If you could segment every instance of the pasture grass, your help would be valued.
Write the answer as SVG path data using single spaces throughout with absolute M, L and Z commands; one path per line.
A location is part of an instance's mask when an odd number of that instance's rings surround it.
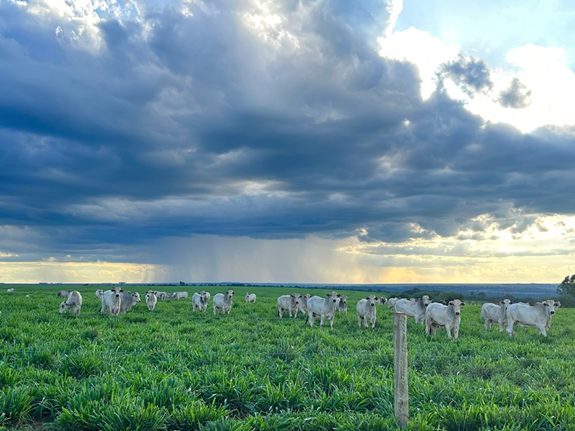
M 94 294 L 96 287 L 76 286 L 85 299 L 79 318 L 59 314 L 55 286 L 17 286 L 14 295 L 5 294 L 6 284 L 0 293 L 0 430 L 113 430 L 375 430 L 396 429 L 393 417 L 393 373 L 392 318 L 386 307 L 379 307 L 376 330 L 357 328 L 354 306 L 366 292 L 346 292 L 350 297 L 348 313 L 336 315 L 334 329 L 307 326 L 303 319 L 277 318 L 274 298 L 291 290 L 280 288 L 235 288 L 234 308 L 229 316 L 192 312 L 191 300 L 159 302 L 155 312 L 149 312 L 143 301 L 129 313 L 112 318 L 98 313 L 99 304 Z M 448 341 L 444 330 L 429 339 L 412 319 L 408 322 L 410 415 L 409 430 L 575 430 L 575 348 L 572 323 L 575 311 L 561 308 L 553 320 L 549 338 L 543 339 L 534 328 L 516 328 L 516 336 L 510 339 L 495 328 L 485 332 L 479 318 L 479 304 L 468 303 L 463 310 L 460 340 Z M 248 289 L 258 294 L 257 304 L 245 304 L 242 297 Z M 160 290 L 200 291 L 196 287 L 167 287 Z M 143 296 L 147 287 L 128 287 Z M 207 288 L 213 294 L 226 288 Z M 314 294 L 326 292 L 309 290 Z

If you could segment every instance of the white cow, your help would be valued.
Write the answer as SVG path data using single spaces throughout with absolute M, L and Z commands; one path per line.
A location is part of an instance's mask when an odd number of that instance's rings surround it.
M 377 304 L 384 304 L 387 300 L 384 298 L 380 298 L 373 295 L 368 296 L 368 297 L 361 299 L 357 302 L 356 307 L 358 322 L 359 327 L 361 328 L 363 323 L 363 325 L 366 329 L 370 323 L 372 329 L 374 329 L 376 324 L 377 316 Z
M 323 326 L 324 319 L 327 319 L 330 323 L 330 328 L 333 328 L 334 317 L 340 302 L 340 295 L 338 294 L 330 293 L 324 298 L 317 296 L 313 296 L 307 301 L 308 321 L 311 327 L 313 327 L 315 315 L 320 317 L 320 327 Z
M 169 296 L 170 295 L 166 292 L 162 291 L 157 291 L 156 296 L 158 300 L 167 300 Z
M 192 311 L 196 311 L 196 309 L 200 311 L 200 312 L 204 312 L 207 308 L 208 299 L 209 295 L 207 292 L 203 291 L 198 293 L 197 292 L 192 295 L 192 304 L 193 308 Z
M 178 300 L 183 300 L 188 298 L 188 292 L 176 292 L 175 295 L 175 299 Z
M 386 303 L 388 308 L 390 309 L 394 309 L 396 302 L 401 298 L 394 297 L 388 298 Z
M 439 303 L 432 303 L 427 306 L 425 313 L 425 333 L 428 335 L 433 334 L 437 328 L 442 326 L 445 327 L 448 337 L 456 339 L 458 338 L 461 319 L 460 312 L 465 303 L 458 299 L 454 299 L 449 301 L 447 305 Z
M 297 311 L 300 303 L 301 295 L 292 294 L 290 295 L 282 295 L 277 298 L 277 309 L 280 319 L 282 318 L 285 311 L 288 311 L 289 317 L 293 317 L 297 316 Z
M 57 292 L 57 297 L 62 297 L 67 298 L 70 292 L 71 291 L 65 290 L 61 290 Z
M 509 336 L 513 336 L 513 329 L 515 322 L 519 323 L 526 326 L 536 326 L 542 336 L 547 336 L 547 331 L 551 317 L 555 312 L 557 308 L 556 304 L 554 300 L 548 300 L 546 301 L 538 302 L 534 305 L 530 305 L 525 303 L 518 303 L 512 304 L 507 307 L 507 332 Z
M 13 288 L 8 288 L 7 291 L 8 294 L 10 294 L 14 293 L 15 289 Z
M 404 313 L 415 318 L 416 323 L 420 323 L 424 322 L 425 318 L 426 308 L 431 302 L 428 295 L 424 295 L 420 298 L 414 299 L 415 298 L 407 299 L 403 298 L 399 299 L 395 302 L 395 311 Z
M 234 292 L 233 290 L 228 290 L 225 294 L 221 293 L 217 293 L 214 297 L 213 304 L 213 312 L 215 316 L 219 312 L 223 314 L 230 314 L 233 303 L 232 303 Z
M 82 305 L 82 297 L 79 291 L 70 291 L 68 295 L 67 299 L 60 304 L 59 309 L 60 315 L 67 311 L 71 312 L 77 317 L 80 313 Z
M 132 309 L 135 305 L 141 301 L 140 296 L 138 292 L 122 292 L 121 296 L 122 296 L 120 308 L 120 311 L 126 313 Z
M 245 302 L 248 303 L 255 303 L 256 301 L 256 294 L 254 293 L 246 293 L 246 295 L 244 297 Z
M 347 303 L 348 297 L 344 295 L 341 295 L 340 297 L 340 301 L 337 310 L 339 312 L 347 313 Z
M 120 313 L 122 297 L 123 290 L 119 287 L 115 287 L 111 289 L 104 291 L 101 298 L 101 306 L 100 313 L 108 311 L 111 316 L 117 315 Z
M 502 332 L 503 330 L 503 326 L 506 322 L 506 311 L 511 302 L 509 299 L 504 299 L 498 304 L 490 303 L 486 303 L 482 305 L 480 316 L 484 323 L 485 329 L 489 330 L 493 322 L 497 322 L 499 326 L 499 331 Z
M 157 304 L 157 295 L 156 297 L 157 292 L 155 291 L 148 291 L 145 296 L 146 304 L 149 310 L 150 311 L 154 311 Z
M 299 299 L 299 303 L 296 309 L 294 317 L 297 317 L 299 311 L 301 311 L 304 316 L 307 316 L 307 301 L 311 298 L 311 294 L 306 294 L 302 295 L 298 295 Z
M 101 289 L 97 289 L 99 290 L 96 290 L 95 294 L 98 299 L 101 300 L 103 296 L 104 292 L 105 291 Z

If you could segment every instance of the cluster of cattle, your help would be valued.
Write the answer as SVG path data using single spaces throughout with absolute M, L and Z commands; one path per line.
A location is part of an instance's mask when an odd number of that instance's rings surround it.
M 403 313 L 414 318 L 416 323 L 424 323 L 426 335 L 433 335 L 439 327 L 445 328 L 448 338 L 458 339 L 461 320 L 461 312 L 464 302 L 458 299 L 438 302 L 432 302 L 427 294 L 419 298 L 387 298 L 371 295 L 359 300 L 356 305 L 357 322 L 360 328 L 375 328 L 377 317 L 377 304 L 386 304 L 391 311 Z M 503 299 L 500 304 L 486 303 L 481 306 L 481 317 L 486 329 L 490 329 L 492 324 L 497 322 L 501 332 L 505 324 L 508 335 L 512 335 L 515 323 L 525 326 L 535 326 L 542 336 L 546 336 L 552 317 L 561 304 L 555 300 L 545 300 L 532 305 L 522 302 L 512 303 L 507 299 Z M 305 294 L 280 295 L 277 299 L 277 312 L 280 319 L 287 313 L 289 317 L 296 318 L 300 312 L 307 318 L 307 322 L 312 328 L 317 317 L 321 328 L 326 321 L 333 328 L 335 314 L 339 312 L 347 312 L 347 296 L 332 291 L 324 297 Z M 97 290 L 96 295 L 101 304 L 100 313 L 109 313 L 112 317 L 122 312 L 127 312 L 141 300 L 138 292 L 125 292 L 119 286 L 108 290 Z M 60 313 L 68 312 L 79 315 L 82 304 L 82 295 L 77 291 L 60 291 L 57 296 L 65 296 L 66 300 L 60 304 Z M 221 314 L 230 314 L 233 304 L 234 290 L 229 290 L 224 293 L 215 294 L 212 302 L 214 315 Z M 145 296 L 147 306 L 150 311 L 154 310 L 158 300 L 179 300 L 188 298 L 188 292 L 178 292 L 170 293 L 155 291 L 148 291 Z M 192 294 L 192 311 L 205 312 L 211 297 L 210 292 L 203 291 Z M 247 293 L 244 297 L 245 303 L 255 303 L 257 296 L 253 293 Z
M 554 300 L 548 300 L 537 302 L 533 305 L 523 302 L 511 303 L 509 299 L 504 299 L 498 304 L 489 303 L 483 304 L 481 311 L 481 317 L 484 323 L 486 329 L 490 329 L 493 322 L 498 322 L 500 332 L 504 331 L 502 326 L 506 325 L 506 331 L 510 336 L 513 335 L 514 324 L 517 323 L 524 326 L 535 326 L 543 336 L 547 336 L 547 332 L 550 327 L 551 319 L 557 309 L 561 307 L 561 302 Z

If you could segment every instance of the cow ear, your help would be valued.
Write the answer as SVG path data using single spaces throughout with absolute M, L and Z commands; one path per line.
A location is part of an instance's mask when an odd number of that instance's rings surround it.
M 449 301 L 448 304 L 449 305 L 453 305 L 453 301 Z
M 461 306 L 464 306 L 466 304 L 463 302 L 461 302 Z
M 332 295 L 330 294 L 326 294 L 326 297 L 330 297 Z
M 336 294 L 337 297 L 341 297 L 341 294 L 337 293 L 339 294 Z
M 543 305 L 548 307 L 550 305 L 546 302 L 542 303 L 545 304 Z
M 294 294 L 290 294 L 290 295 L 291 298 L 295 298 L 295 295 Z

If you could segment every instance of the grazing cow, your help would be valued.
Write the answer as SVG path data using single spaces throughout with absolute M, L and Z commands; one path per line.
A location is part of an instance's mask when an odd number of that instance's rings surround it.
M 497 322 L 499 326 L 499 331 L 502 332 L 503 330 L 503 326 L 506 320 L 506 312 L 507 308 L 512 302 L 508 299 L 503 299 L 499 305 L 492 303 L 486 303 L 482 305 L 480 316 L 484 323 L 485 329 L 489 330 L 493 322 Z
M 283 312 L 288 311 L 290 317 L 294 317 L 297 315 L 297 311 L 300 303 L 301 295 L 290 294 L 292 295 L 283 295 L 277 298 L 277 308 L 280 319 L 283 317 Z
M 207 292 L 203 291 L 198 293 L 197 292 L 192 295 L 192 304 L 193 308 L 192 311 L 199 310 L 200 312 L 204 312 L 207 308 L 207 306 L 209 295 Z
M 100 313 L 108 311 L 111 316 L 117 315 L 120 313 L 122 298 L 123 289 L 119 287 L 115 287 L 111 289 L 104 291 L 101 298 L 101 306 Z
M 379 298 L 375 295 L 371 295 L 367 297 L 362 299 L 357 302 L 356 307 L 359 328 L 360 327 L 361 329 L 362 325 L 366 328 L 368 327 L 368 323 L 370 324 L 372 329 L 374 329 L 376 324 L 377 304 L 384 304 L 387 300 L 384 298 Z
M 145 296 L 146 304 L 149 310 L 150 311 L 154 311 L 157 303 L 157 300 L 156 291 L 148 291 Z
M 57 297 L 62 297 L 67 298 L 70 292 L 71 291 L 65 290 L 61 290 L 57 292 Z
M 161 291 L 157 291 L 156 294 L 157 299 L 160 300 L 167 300 L 169 296 L 170 295 L 166 292 Z
M 132 309 L 135 305 L 141 301 L 140 296 L 138 292 L 122 292 L 122 296 L 120 308 L 120 311 L 126 313 Z
M 428 295 L 424 295 L 420 298 L 414 299 L 415 298 L 407 299 L 403 298 L 399 299 L 395 302 L 395 311 L 404 313 L 415 318 L 416 323 L 420 323 L 424 322 L 425 318 L 426 308 L 431 302 Z
M 307 301 L 311 298 L 311 294 L 306 294 L 302 295 L 297 295 L 299 298 L 299 303 L 296 309 L 294 317 L 297 317 L 299 311 L 301 311 L 304 316 L 307 316 Z
M 225 294 L 221 293 L 217 293 L 214 297 L 213 304 L 213 312 L 215 316 L 219 312 L 223 314 L 230 314 L 233 303 L 232 303 L 234 292 L 233 290 L 227 290 Z
M 330 323 L 330 328 L 333 328 L 334 317 L 340 302 L 340 294 L 330 293 L 324 298 L 317 296 L 313 296 L 307 301 L 308 321 L 311 327 L 313 327 L 315 315 L 320 317 L 320 327 L 322 327 L 325 319 L 327 319 Z
M 176 292 L 175 295 L 175 299 L 178 300 L 183 300 L 188 298 L 188 292 Z
M 256 294 L 254 293 L 246 293 L 246 295 L 244 297 L 245 302 L 248 303 L 255 303 L 256 301 Z
M 457 339 L 459 334 L 459 330 L 461 318 L 460 314 L 462 305 L 463 307 L 465 303 L 458 299 L 449 300 L 447 306 L 439 303 L 432 303 L 427 306 L 425 313 L 425 333 L 429 335 L 433 334 L 438 327 L 444 326 L 447 332 L 448 338 L 452 338 Z
M 536 326 L 542 336 L 547 336 L 547 331 L 551 317 L 555 312 L 557 308 L 555 300 L 548 300 L 546 301 L 538 302 L 534 305 L 530 305 L 525 303 L 518 303 L 512 304 L 507 307 L 507 332 L 509 336 L 513 336 L 513 329 L 515 322 L 519 323 L 526 326 Z
M 76 317 L 80 314 L 82 303 L 82 297 L 79 291 L 70 291 L 67 297 L 67 299 L 60 304 L 59 309 L 60 315 L 67 311 L 72 312 Z
M 10 294 L 14 293 L 15 289 L 13 288 L 8 288 L 7 291 L 8 294 Z

